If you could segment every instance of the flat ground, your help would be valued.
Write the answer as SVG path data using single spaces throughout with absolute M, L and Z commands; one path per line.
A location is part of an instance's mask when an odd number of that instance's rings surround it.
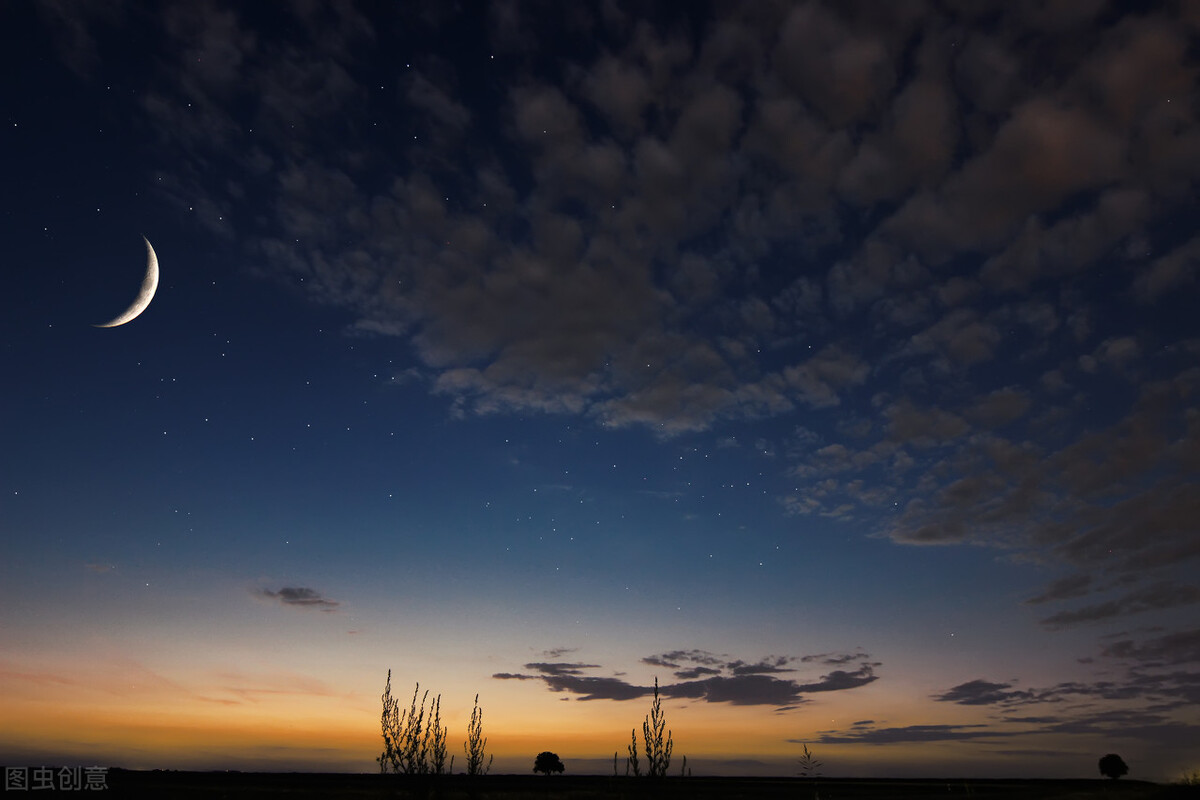
M 109 791 L 97 797 L 178 800 L 261 798 L 297 799 L 336 798 L 367 800 L 637 800 L 645 798 L 716 800 L 860 800 L 946 800 L 953 798 L 1052 800 L 1171 800 L 1200 797 L 1200 787 L 1164 785 L 1129 780 L 937 780 L 836 779 L 672 778 L 655 782 L 644 779 L 583 776 L 496 775 L 473 779 L 463 776 L 416 778 L 359 774 L 197 772 L 111 770 L 108 774 Z

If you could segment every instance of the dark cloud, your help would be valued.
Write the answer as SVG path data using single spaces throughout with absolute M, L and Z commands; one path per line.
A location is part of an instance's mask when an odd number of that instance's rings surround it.
M 709 667 L 696 666 L 690 668 L 677 670 L 673 673 L 675 677 L 681 680 L 692 680 L 703 677 L 721 675 L 721 670 Z
M 966 412 L 966 417 L 973 422 L 984 427 L 994 428 L 1008 424 L 1023 416 L 1031 407 L 1032 401 L 1028 393 L 1016 387 L 1004 387 L 977 398 Z
M 660 693 L 666 697 L 736 705 L 767 705 L 786 710 L 808 702 L 804 695 L 857 688 L 877 680 L 874 670 L 880 664 L 869 661 L 867 654 L 857 653 L 854 657 L 863 661 L 855 671 L 835 670 L 809 683 L 775 677 L 776 674 L 795 671 L 785 665 L 801 659 L 784 656 L 770 656 L 754 662 L 726 659 L 703 650 L 677 650 L 641 659 L 643 664 L 671 668 L 680 682 L 660 685 Z M 586 670 L 600 669 L 599 665 L 584 664 L 530 663 L 523 666 L 530 673 L 497 673 L 492 676 L 497 679 L 542 680 L 551 691 L 577 694 L 580 700 L 628 700 L 651 694 L 654 687 L 631 683 L 616 677 L 598 677 L 584 674 Z M 807 659 L 836 664 L 846 663 L 842 656 L 826 654 Z
M 1085 574 L 1075 574 L 1056 580 L 1047 586 L 1042 592 L 1026 601 L 1027 603 L 1035 605 L 1051 601 L 1058 601 L 1083 596 L 1090 591 L 1093 580 L 1092 576 Z
M 523 665 L 525 668 L 534 670 L 548 676 L 556 677 L 565 676 L 578 676 L 583 674 L 584 670 L 598 668 L 599 665 L 580 663 L 543 663 L 536 662 Z
M 760 674 L 744 674 L 731 676 L 719 676 L 665 686 L 661 689 L 665 696 L 679 698 L 700 699 L 710 702 L 726 702 L 732 705 L 767 705 L 779 707 L 791 707 L 805 702 L 795 682 Z
M 679 650 L 643 658 L 642 663 L 652 666 L 660 666 L 672 669 L 675 677 L 681 680 L 693 680 L 704 677 L 720 675 L 725 664 L 723 657 L 701 650 Z
M 1158 746 L 1181 747 L 1185 750 L 1200 741 L 1200 726 L 1172 719 L 1166 712 L 1134 709 L 1094 711 L 1083 708 L 1064 715 L 1044 716 L 1005 717 L 1001 721 L 1006 727 L 988 723 L 966 724 L 920 724 L 897 727 L 876 726 L 873 722 L 856 723 L 847 729 L 821 732 L 816 742 L 827 744 L 849 744 L 853 743 L 882 745 L 905 743 L 973 740 L 982 741 L 999 741 L 1017 736 L 1024 737 L 1049 734 L 1115 737 L 1140 739 Z M 1013 729 L 1013 723 L 1022 727 Z
M 556 659 L 576 651 L 579 648 L 571 648 L 563 647 L 561 648 L 553 648 L 542 651 L 542 654 L 545 658 Z
M 809 693 L 833 691 L 855 688 L 871 683 L 879 678 L 874 673 L 874 667 L 880 665 L 876 663 L 864 663 L 855 671 L 835 670 L 823 676 L 816 682 L 800 684 L 796 687 L 796 691 L 802 693 Z
M 1127 615 L 1200 603 L 1200 587 L 1161 581 L 1127 592 L 1114 599 L 1056 613 L 1041 620 L 1042 625 L 1051 628 L 1057 628 L 1082 623 L 1099 621 Z
M 1200 727 L 1193 722 L 1195 706 L 1200 705 L 1200 673 L 1178 667 L 1200 661 L 1197 631 L 1188 629 L 1140 640 L 1121 638 L 1102 648 L 1103 657 L 1125 661 L 1129 665 L 1121 674 L 1106 668 L 1100 680 L 1063 682 L 1040 688 L 1020 688 L 1015 681 L 998 682 L 975 678 L 932 696 L 935 701 L 959 705 L 992 707 L 996 710 L 989 721 L 972 724 L 921 724 L 890 728 L 871 719 L 854 722 L 846 729 L 822 732 L 817 742 L 880 744 L 967 740 L 991 741 L 1016 736 L 1026 737 L 1047 734 L 1136 738 L 1160 747 L 1189 747 L 1200 741 Z
M 578 696 L 578 700 L 629 700 L 644 696 L 653 692 L 650 687 L 632 685 L 618 678 L 568 675 L 544 675 L 543 679 L 552 692 L 565 692 Z
M 893 727 L 868 728 L 864 726 L 842 732 L 822 732 L 815 741 L 824 744 L 884 744 L 953 741 L 987 739 L 1000 739 L 1024 732 L 998 731 L 983 724 L 971 725 L 931 724 Z
M 1186 630 L 1141 640 L 1119 639 L 1101 649 L 1102 657 L 1124 662 L 1123 670 L 1103 669 L 1100 679 L 1088 681 L 1066 681 L 1043 687 L 1019 688 L 1015 681 L 997 682 L 977 678 L 933 695 L 934 700 L 968 706 L 991 706 L 1003 712 L 1001 716 L 1005 721 L 1044 725 L 1075 731 L 1133 721 L 1163 723 L 1172 721 L 1175 709 L 1190 709 L 1200 703 L 1200 673 L 1179 668 L 1199 661 L 1196 630 Z M 1105 701 L 1104 711 L 1097 710 L 1097 701 Z
M 727 657 L 702 650 L 694 649 L 690 650 L 675 650 L 642 659 L 642 663 L 672 667 L 678 667 L 687 663 L 709 666 L 717 666 L 726 663 Z
M 795 671 L 786 666 L 792 659 L 785 657 L 772 657 L 752 663 L 747 663 L 739 660 L 727 663 L 725 667 L 735 676 L 759 674 L 765 674 L 789 672 Z
M 1140 273 L 1134 281 L 1133 288 L 1138 299 L 1146 303 L 1152 302 L 1173 289 L 1186 289 L 1196 282 L 1197 277 L 1200 273 L 1200 236 L 1192 239 L 1170 252 L 1154 260 L 1146 270 Z
M 830 653 L 812 654 L 803 656 L 798 660 L 802 663 L 809 663 L 816 662 L 828 665 L 842 665 L 856 661 L 864 661 L 868 659 L 865 653 L 857 652 L 855 653 Z
M 974 680 L 956 686 L 941 694 L 934 695 L 933 699 L 944 702 L 950 702 L 962 705 L 989 705 L 1009 702 L 1015 700 L 1025 700 L 1031 698 L 1030 692 L 1018 691 L 1007 691 L 1013 685 L 1009 683 L 994 683 L 982 680 Z
M 1200 663 L 1200 628 L 1171 633 L 1137 642 L 1131 639 L 1123 639 L 1107 645 L 1102 651 L 1102 655 L 1115 658 L 1132 659 L 1157 665 L 1171 665 L 1193 663 Z
M 266 589 L 259 590 L 258 595 L 278 601 L 282 604 L 304 608 L 315 609 L 327 612 L 334 611 L 341 603 L 326 597 L 313 589 L 305 587 L 283 587 L 277 591 Z

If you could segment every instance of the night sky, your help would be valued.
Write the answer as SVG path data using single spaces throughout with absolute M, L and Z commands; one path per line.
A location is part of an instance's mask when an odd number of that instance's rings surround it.
M 1171 779 L 1200 766 L 1200 286 L 1200 4 L 1103 2 L 275 3 L 16 0 L 0 4 L 0 261 L 0 764 L 375 771 L 384 678 L 406 704 L 414 683 L 441 696 L 457 770 L 475 693 L 498 772 L 528 772 L 538 751 L 558 752 L 569 773 L 606 772 L 646 714 L 657 677 L 676 748 L 696 774 L 795 775 L 806 742 L 830 775 L 1096 777 L 1099 756 L 1119 752 L 1136 778 Z M 144 235 L 156 250 L 162 278 L 150 307 L 126 325 L 100 329 L 132 303 L 147 267 Z

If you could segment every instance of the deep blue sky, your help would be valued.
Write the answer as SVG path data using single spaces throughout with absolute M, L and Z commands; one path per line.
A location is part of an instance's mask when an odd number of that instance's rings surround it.
M 936 4 L 619 4 L 292 4 L 252 10 L 225 3 L 79 5 L 45 0 L 2 8 L 4 292 L 0 342 L 0 598 L 4 635 L 1 761 L 371 769 L 379 689 L 387 668 L 463 702 L 491 694 L 494 745 L 516 768 L 557 736 L 561 756 L 600 769 L 659 677 L 685 750 L 703 770 L 788 774 L 803 741 L 824 751 L 831 774 L 994 774 L 1091 775 L 1097 757 L 1116 748 L 1142 777 L 1173 777 L 1196 753 L 1199 452 L 1196 195 L 1200 166 L 1196 56 L 1200 19 L 1188 3 L 1143 8 L 1103 2 Z M 94 328 L 130 304 L 145 269 L 142 235 L 156 247 L 162 280 L 150 308 L 125 326 Z M 154 702 L 138 686 L 187 696 L 195 718 L 154 743 Z M 75 709 L 62 707 L 62 686 L 80 693 Z

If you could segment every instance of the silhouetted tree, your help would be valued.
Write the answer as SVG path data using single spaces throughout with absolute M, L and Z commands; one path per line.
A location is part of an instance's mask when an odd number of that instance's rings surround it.
M 541 772 L 548 776 L 553 772 L 559 773 L 563 773 L 565 768 L 558 756 L 554 753 L 549 751 L 544 751 L 537 755 L 533 769 L 534 772 Z
M 1128 773 L 1128 767 L 1120 756 L 1116 754 L 1107 754 L 1099 760 L 1099 770 L 1101 774 L 1115 780 Z

